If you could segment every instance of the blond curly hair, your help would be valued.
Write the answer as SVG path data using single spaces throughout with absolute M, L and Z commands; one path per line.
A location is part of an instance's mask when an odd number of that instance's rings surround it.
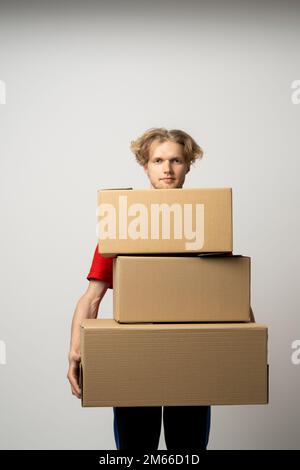
M 131 141 L 130 149 L 134 154 L 138 163 L 143 166 L 149 161 L 149 151 L 152 143 L 155 141 L 162 143 L 166 141 L 171 141 L 183 145 L 183 154 L 188 167 L 188 172 L 190 169 L 190 165 L 194 163 L 197 159 L 201 159 L 203 155 L 203 151 L 202 149 L 189 134 L 181 130 L 176 129 L 168 130 L 165 128 L 150 128 L 135 140 Z

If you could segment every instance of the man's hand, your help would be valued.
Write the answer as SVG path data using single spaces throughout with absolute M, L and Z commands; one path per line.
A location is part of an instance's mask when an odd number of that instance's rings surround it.
M 80 399 L 81 397 L 81 391 L 79 383 L 79 367 L 81 358 L 80 355 L 81 354 L 70 352 L 69 357 L 69 368 L 68 372 L 67 377 L 71 385 L 72 393 L 74 395 L 78 398 Z
M 81 391 L 79 383 L 79 368 L 81 359 L 80 348 L 80 326 L 83 319 L 93 319 L 97 318 L 100 302 L 108 288 L 109 284 L 108 282 L 94 280 L 90 280 L 87 290 L 79 300 L 76 306 L 72 321 L 71 334 L 71 338 L 68 358 L 69 362 L 69 368 L 67 377 L 71 385 L 72 392 L 77 398 L 81 398 Z

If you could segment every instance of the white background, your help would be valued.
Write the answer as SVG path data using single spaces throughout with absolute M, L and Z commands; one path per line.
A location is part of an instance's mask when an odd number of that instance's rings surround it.
M 292 342 L 300 337 L 299 302 L 299 137 L 300 105 L 291 103 L 292 81 L 299 79 L 300 2 L 225 2 L 180 1 L 66 2 L 0 2 L 0 79 L 6 84 L 6 104 L 0 104 L 1 305 L 0 338 L 6 345 L 6 365 L 0 364 L 0 443 L 2 449 L 115 449 L 111 408 L 82 408 L 79 400 L 72 396 L 66 376 L 71 322 L 76 303 L 89 284 L 86 279 L 96 244 L 96 194 L 98 189 L 108 187 L 148 188 L 150 184 L 129 150 L 130 142 L 151 127 L 180 128 L 191 134 L 204 150 L 204 156 L 187 175 L 185 187 L 233 187 L 234 253 L 252 256 L 252 307 L 257 321 L 269 326 L 270 405 L 213 407 L 209 449 L 291 449 L 300 447 L 300 366 L 291 363 Z M 112 318 L 112 293 L 111 289 L 101 303 L 99 316 Z M 160 449 L 166 449 L 162 429 Z

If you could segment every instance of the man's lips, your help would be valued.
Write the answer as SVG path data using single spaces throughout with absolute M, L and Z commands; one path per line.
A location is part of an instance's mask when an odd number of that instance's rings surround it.
M 165 177 L 167 178 L 162 178 L 162 180 L 167 181 L 172 181 L 176 178 L 169 177 Z

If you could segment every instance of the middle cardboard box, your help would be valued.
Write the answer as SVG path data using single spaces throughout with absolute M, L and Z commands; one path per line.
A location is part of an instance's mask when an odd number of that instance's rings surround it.
M 246 256 L 234 255 L 162 256 L 132 256 L 119 256 L 114 259 L 113 274 L 113 315 L 115 320 L 120 323 L 211 322 L 250 322 L 250 258 Z

